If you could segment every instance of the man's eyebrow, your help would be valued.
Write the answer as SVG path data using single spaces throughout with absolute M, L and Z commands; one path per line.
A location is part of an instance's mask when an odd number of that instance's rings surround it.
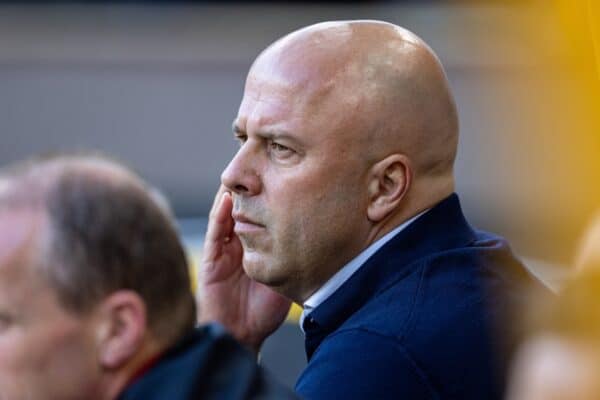
M 256 135 L 268 139 L 286 139 L 298 144 L 302 144 L 302 142 L 296 137 L 287 131 L 283 130 L 265 130 L 256 132 Z M 246 135 L 246 131 L 240 127 L 234 122 L 232 125 L 232 130 L 234 134 L 239 135 Z

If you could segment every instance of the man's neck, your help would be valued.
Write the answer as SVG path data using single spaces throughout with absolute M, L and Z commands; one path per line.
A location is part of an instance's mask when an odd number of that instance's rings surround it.
M 428 210 L 424 210 L 408 219 L 392 229 L 372 243 L 338 271 L 316 291 L 307 299 L 302 303 L 305 310 L 304 315 L 311 311 L 323 302 L 348 280 L 365 262 L 383 246 L 426 212 Z
M 423 195 L 419 185 L 415 185 L 411 191 L 403 200 L 402 206 L 397 209 L 389 215 L 383 220 L 374 225 L 369 235 L 368 245 L 374 243 L 387 234 L 403 224 L 435 206 L 454 192 L 454 186 L 452 180 L 443 185 L 439 185 L 438 189 L 427 188 Z
M 337 276 L 346 276 L 345 281 L 359 266 L 354 265 L 347 268 L 354 260 L 387 235 L 393 232 L 399 232 L 425 212 L 451 195 L 454 191 L 454 184 L 451 176 L 450 179 L 446 178 L 439 181 L 422 179 L 418 184 L 414 184 L 411 190 L 402 201 L 402 206 L 397 208 L 394 212 L 390 213 L 387 217 L 373 225 L 361 250 L 356 252 L 353 258 L 342 265 L 313 289 L 309 294 L 300 299 L 300 302 L 294 300 L 299 304 L 309 304 L 313 303 L 308 299 L 320 298 L 324 297 L 318 293 L 332 281 Z M 349 269 L 353 269 L 352 273 L 342 272 L 345 268 Z

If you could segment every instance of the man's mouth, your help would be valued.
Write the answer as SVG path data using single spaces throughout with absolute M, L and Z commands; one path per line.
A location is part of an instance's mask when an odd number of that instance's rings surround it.
M 232 217 L 235 223 L 234 230 L 236 234 L 240 234 L 251 233 L 266 229 L 264 225 L 241 213 L 233 213 Z

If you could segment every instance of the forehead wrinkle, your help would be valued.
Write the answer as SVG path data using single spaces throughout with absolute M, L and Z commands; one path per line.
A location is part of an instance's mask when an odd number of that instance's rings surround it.
M 279 112 L 289 112 L 293 114 L 302 107 L 311 102 L 315 96 L 315 91 L 321 91 L 323 85 L 308 85 L 301 82 L 296 82 L 291 74 L 284 67 L 276 69 L 278 71 L 268 75 L 252 71 L 248 74 L 250 78 L 245 91 L 241 109 L 246 111 L 250 114 L 264 105 L 268 105 L 274 107 Z M 252 110 L 244 110 L 248 103 L 252 106 Z
M 269 105 L 273 102 L 263 102 L 262 104 L 270 104 L 262 106 L 258 101 L 240 112 L 234 124 L 234 133 L 238 133 L 246 135 L 250 134 L 265 137 L 270 137 L 286 135 L 292 136 L 291 131 L 281 126 L 285 126 L 299 118 L 295 114 L 294 107 L 288 107 L 283 102 L 275 102 L 275 106 Z

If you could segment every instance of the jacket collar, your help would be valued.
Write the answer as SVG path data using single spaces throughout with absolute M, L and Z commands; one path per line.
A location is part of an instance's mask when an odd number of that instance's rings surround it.
M 393 282 L 411 273 L 413 262 L 431 254 L 452 248 L 464 246 L 475 240 L 475 233 L 466 220 L 462 212 L 458 196 L 453 193 L 429 210 L 388 242 L 366 261 L 364 265 L 335 292 L 321 304 L 312 311 L 304 326 L 307 337 L 307 345 L 311 335 L 320 337 L 316 344 L 312 339 L 312 349 L 306 348 L 309 357 L 324 337 L 335 330 L 370 299 Z

